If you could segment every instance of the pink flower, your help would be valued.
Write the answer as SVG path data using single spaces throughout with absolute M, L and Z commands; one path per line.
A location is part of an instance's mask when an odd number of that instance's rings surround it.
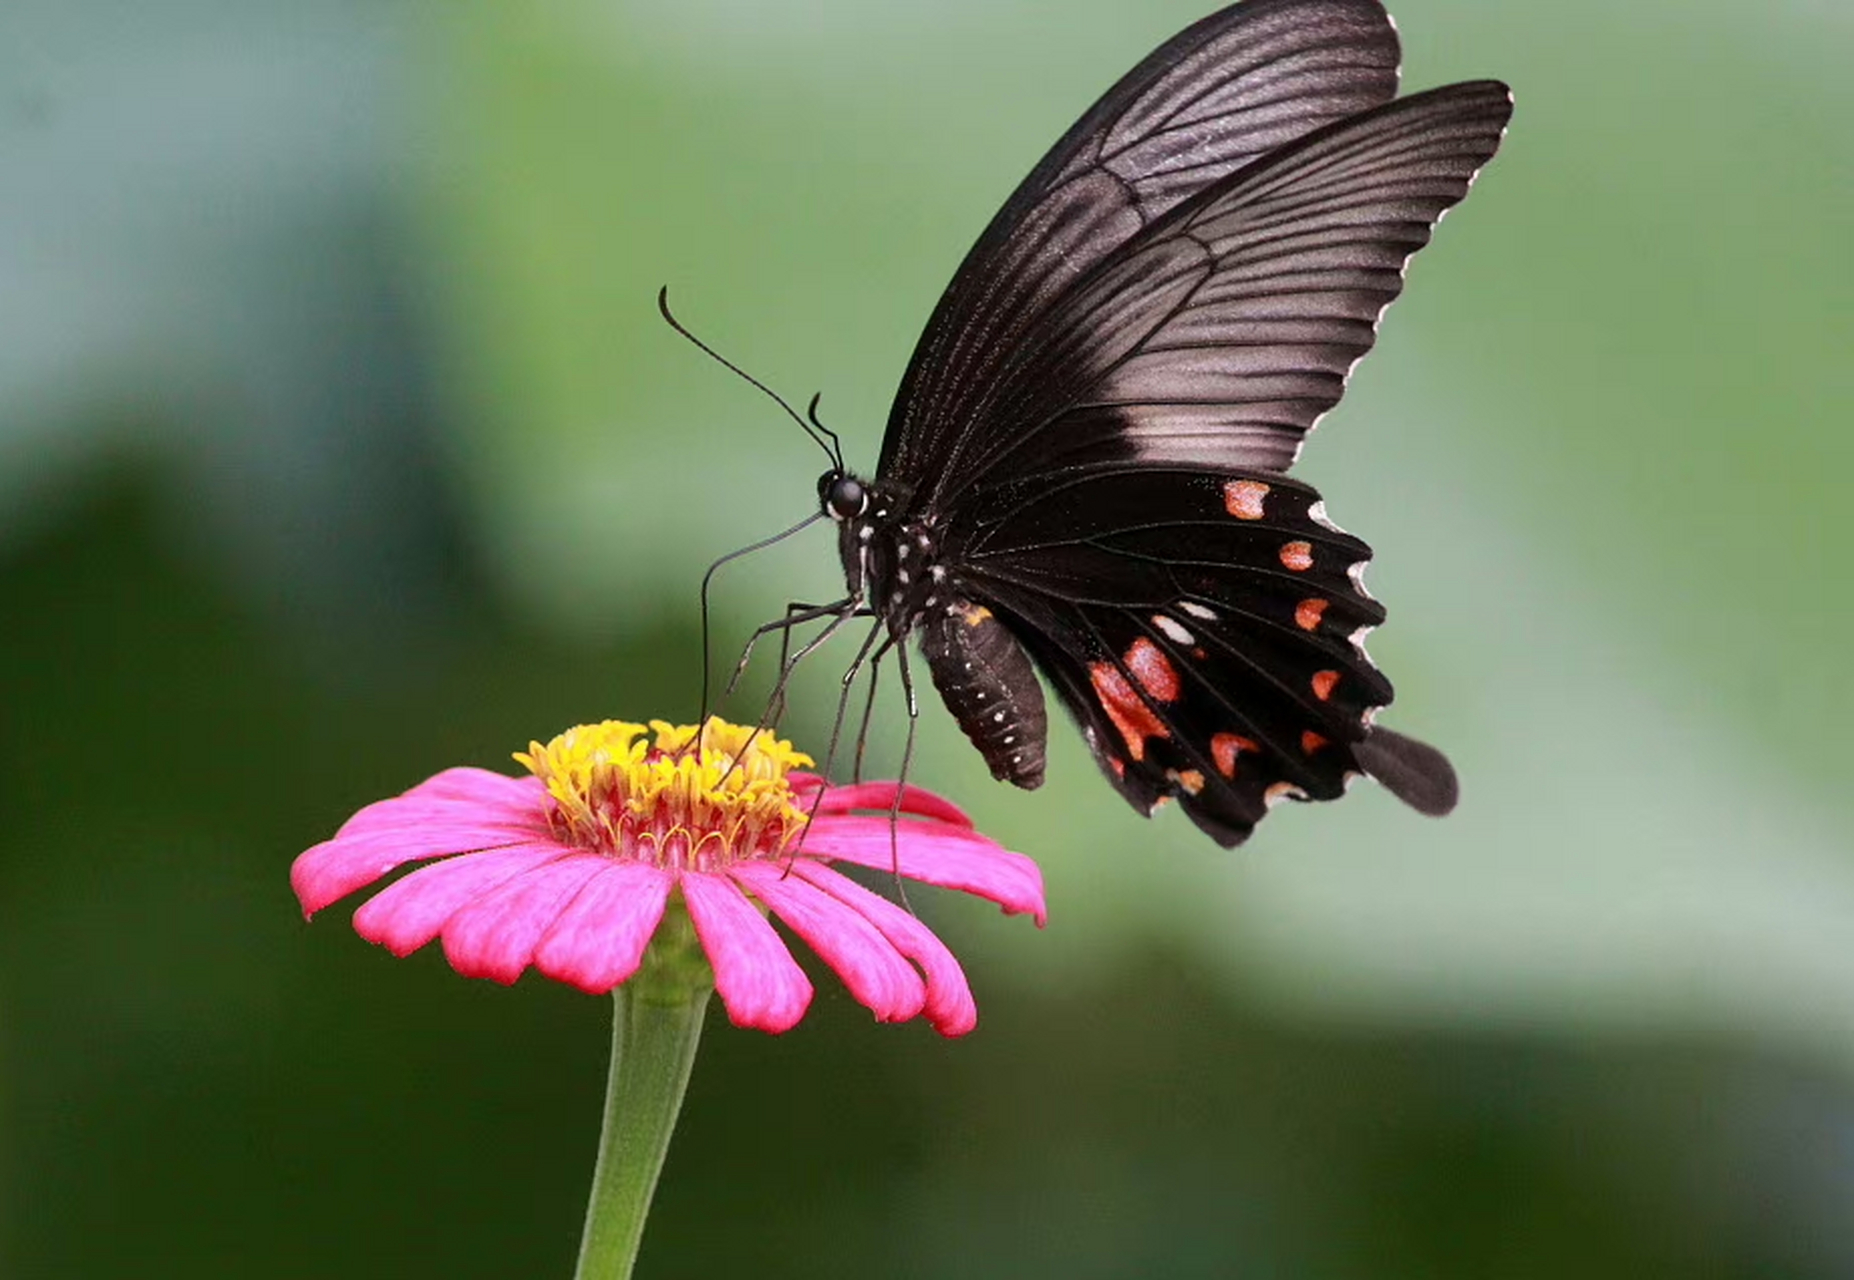
M 815 950 L 880 1021 L 903 1021 L 922 1013 L 942 1035 L 961 1035 L 976 1026 L 976 1009 L 963 972 L 948 948 L 916 917 L 831 867 L 840 860 L 975 894 L 1045 922 L 1042 876 L 1034 863 L 982 836 L 952 803 L 913 786 L 899 787 L 901 820 L 890 827 L 895 782 L 834 787 L 793 767 L 811 762 L 786 742 L 711 718 L 697 747 L 695 727 L 652 722 L 654 744 L 642 725 L 614 721 L 576 728 L 517 757 L 534 776 L 515 778 L 468 766 L 446 770 L 398 797 L 373 803 L 295 861 L 290 879 L 307 916 L 409 863 L 441 859 L 398 879 L 359 908 L 353 920 L 360 935 L 402 956 L 441 936 L 449 963 L 461 974 L 512 984 L 527 967 L 591 993 L 604 993 L 633 976 L 667 909 L 686 909 L 733 1023 L 779 1033 L 799 1022 L 813 988 L 764 912 L 774 915 Z

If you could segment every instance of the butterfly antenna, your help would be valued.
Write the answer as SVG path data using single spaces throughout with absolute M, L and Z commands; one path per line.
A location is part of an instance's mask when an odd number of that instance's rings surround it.
M 807 417 L 812 426 L 829 439 L 831 452 L 836 470 L 841 471 L 845 470 L 840 438 L 836 433 L 822 423 L 817 414 L 818 406 L 821 400 L 821 390 L 813 395 L 807 409 Z
M 831 457 L 834 466 L 841 470 L 840 455 L 792 407 L 784 398 L 771 388 L 719 353 L 678 321 L 670 309 L 667 298 L 667 286 L 662 286 L 658 298 L 659 310 L 666 322 L 680 335 L 712 359 L 770 398 L 822 449 Z M 837 438 L 831 432 L 831 441 Z

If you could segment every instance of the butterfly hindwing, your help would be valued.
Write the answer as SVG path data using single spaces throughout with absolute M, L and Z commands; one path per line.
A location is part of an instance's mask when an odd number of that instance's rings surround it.
M 963 588 L 998 603 L 1124 793 L 1137 804 L 1172 795 L 1225 844 L 1239 841 L 1272 800 L 1289 794 L 1322 800 L 1340 794 L 1345 773 L 1360 771 L 1349 747 L 1367 736 L 1369 716 L 1392 699 L 1391 686 L 1370 662 L 1362 641 L 1384 612 L 1362 589 L 1368 546 L 1333 526 L 1313 488 L 1280 475 L 1176 468 L 1112 468 L 1068 477 L 1018 505 L 961 555 Z

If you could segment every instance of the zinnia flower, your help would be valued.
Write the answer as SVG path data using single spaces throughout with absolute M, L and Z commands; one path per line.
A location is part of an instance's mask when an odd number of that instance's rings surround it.
M 942 1035 L 961 1035 L 976 1025 L 976 1008 L 963 972 L 947 947 L 912 914 L 832 868 L 837 860 L 989 898 L 1008 912 L 1046 916 L 1037 865 L 982 836 L 952 803 L 916 787 L 882 782 L 837 787 L 794 769 L 812 761 L 772 735 L 710 719 L 697 739 L 695 726 L 645 725 L 614 721 L 574 728 L 515 757 L 533 776 L 514 778 L 478 768 L 450 768 L 395 798 L 368 805 L 294 863 L 291 882 L 307 916 L 409 863 L 440 859 L 397 880 L 359 908 L 353 920 L 359 934 L 402 956 L 441 936 L 447 960 L 461 974 L 512 984 L 527 967 L 591 993 L 605 993 L 634 975 L 667 910 L 685 908 L 734 1024 L 780 1033 L 796 1024 L 810 1003 L 813 987 L 761 908 L 775 916 L 822 957 L 879 1021 L 903 1021 L 922 1013 Z

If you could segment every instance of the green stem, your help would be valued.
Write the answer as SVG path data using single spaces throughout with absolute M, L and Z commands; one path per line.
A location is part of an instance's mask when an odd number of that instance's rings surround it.
M 600 1144 L 575 1280 L 626 1280 L 632 1273 L 651 1201 L 691 1072 L 713 980 L 684 912 L 674 907 L 664 921 L 639 973 L 615 991 L 612 1054 Z

